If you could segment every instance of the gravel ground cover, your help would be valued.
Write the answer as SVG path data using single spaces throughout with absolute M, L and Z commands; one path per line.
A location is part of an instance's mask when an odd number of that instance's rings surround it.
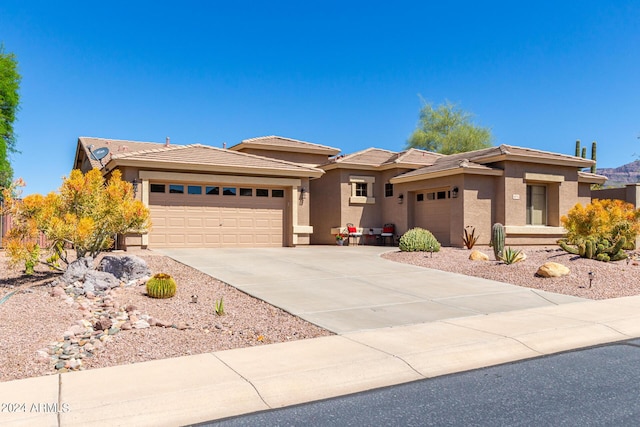
M 524 261 L 509 265 L 495 261 L 492 248 L 477 246 L 473 248 L 489 255 L 490 261 L 469 261 L 470 249 L 443 247 L 440 251 L 432 254 L 416 252 L 390 252 L 383 255 L 384 258 L 398 262 L 489 279 L 531 288 L 596 300 L 635 295 L 640 294 L 640 264 L 637 253 L 631 253 L 630 261 L 607 262 L 585 259 L 569 254 L 556 246 L 542 247 L 524 247 L 523 251 L 527 257 Z M 562 264 L 570 269 L 570 275 L 556 278 L 545 278 L 536 276 L 537 269 L 546 262 L 554 262 Z M 588 272 L 594 273 L 594 279 L 590 289 Z
M 135 306 L 137 310 L 169 324 L 188 325 L 186 329 L 153 326 L 145 329 L 123 330 L 114 335 L 91 357 L 82 360 L 84 370 L 215 351 L 331 335 L 330 332 L 250 296 L 209 276 L 166 257 L 147 252 L 136 253 L 145 260 L 153 273 L 164 272 L 171 274 L 178 284 L 178 292 L 173 298 L 162 300 L 148 298 L 144 285 L 117 289 L 113 294 L 114 304 L 122 306 Z M 46 268 L 38 267 L 36 275 L 30 279 L 22 278 L 20 272 L 9 269 L 4 253 L 0 251 L 0 299 L 12 291 L 17 291 L 0 306 L 0 382 L 55 373 L 50 358 L 37 353 L 46 349 L 52 342 L 61 341 L 66 330 L 83 318 L 83 314 L 77 304 L 70 304 L 61 298 L 51 296 L 51 282 L 57 274 L 46 273 Z M 223 298 L 225 314 L 219 317 L 214 311 L 215 301 Z M 197 295 L 197 303 L 192 303 L 192 295 Z
M 121 331 L 110 338 L 101 349 L 82 361 L 84 370 L 208 352 L 325 336 L 331 333 L 257 299 L 185 265 L 149 251 L 134 253 L 146 260 L 153 273 L 166 272 L 174 276 L 179 286 L 176 296 L 165 301 L 147 298 L 144 286 L 119 288 L 112 295 L 116 306 L 133 306 L 139 311 L 169 324 L 188 325 L 186 329 L 154 327 Z M 593 299 L 603 299 L 640 294 L 640 262 L 635 260 L 607 263 L 582 259 L 553 247 L 525 247 L 527 260 L 511 265 L 493 261 L 469 261 L 470 250 L 455 248 L 443 248 L 435 254 L 390 252 L 382 256 L 394 261 L 510 283 L 522 286 Z M 53 296 L 51 283 L 57 275 L 39 266 L 36 275 L 30 278 L 21 277 L 20 272 L 9 268 L 4 253 L 0 251 L 0 300 L 13 292 L 0 306 L 0 382 L 56 373 L 49 358 L 41 353 L 53 342 L 62 340 L 63 334 L 83 317 L 78 305 Z M 558 262 L 570 268 L 571 274 L 560 278 L 542 278 L 534 276 L 538 267 L 548 261 Z M 225 315 L 219 316 L 214 313 L 215 300 L 224 300 Z M 488 255 L 493 259 L 491 247 L 475 247 Z M 588 271 L 596 275 L 589 289 Z M 192 303 L 192 295 L 198 295 L 197 303 Z

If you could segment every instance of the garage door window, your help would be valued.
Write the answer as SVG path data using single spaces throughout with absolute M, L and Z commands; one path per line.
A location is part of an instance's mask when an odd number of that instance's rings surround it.
M 206 189 L 206 194 L 209 195 L 219 195 L 219 187 L 215 186 L 207 186 Z
M 249 196 L 249 197 L 253 196 L 253 190 L 250 188 L 240 188 L 240 196 Z
M 178 185 L 173 184 L 169 185 L 169 193 L 178 194 L 184 194 L 184 186 L 182 185 Z
M 269 193 L 268 189 L 256 189 L 256 196 L 259 197 L 268 197 Z
M 188 194 L 197 195 L 203 194 L 202 193 L 202 187 L 200 186 L 190 186 L 192 185 L 188 186 Z
M 165 193 L 165 185 L 163 184 L 150 184 L 150 192 L 153 193 Z
M 280 189 L 273 189 L 272 192 L 272 197 L 275 197 L 280 198 L 284 197 L 284 190 Z
M 237 189 L 234 187 L 224 187 L 223 190 L 223 195 L 228 196 L 235 196 L 236 194 Z

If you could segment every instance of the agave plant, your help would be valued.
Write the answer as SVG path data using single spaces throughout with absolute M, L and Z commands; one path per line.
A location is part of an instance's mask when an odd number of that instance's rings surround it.
M 504 263 L 509 265 L 519 261 L 522 250 L 515 250 L 510 247 L 506 249 L 505 249 L 501 259 Z
M 463 241 L 464 245 L 468 248 L 466 249 L 472 249 L 479 237 L 475 235 L 475 227 L 468 226 L 464 229 Z M 472 230 L 469 232 L 468 228 Z

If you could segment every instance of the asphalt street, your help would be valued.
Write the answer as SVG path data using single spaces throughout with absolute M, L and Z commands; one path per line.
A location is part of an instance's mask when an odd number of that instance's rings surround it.
M 199 425 L 206 426 L 475 426 L 637 426 L 640 422 L 640 339 L 636 339 L 456 374 L 300 405 L 246 415 Z

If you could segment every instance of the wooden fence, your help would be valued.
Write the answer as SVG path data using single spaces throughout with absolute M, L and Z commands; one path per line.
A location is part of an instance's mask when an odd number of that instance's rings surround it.
M 12 224 L 12 218 L 10 214 L 2 215 L 0 213 L 0 248 L 4 248 L 4 241 L 6 234 L 11 230 Z M 38 240 L 38 245 L 41 247 L 48 247 L 48 242 L 44 234 L 40 233 Z

